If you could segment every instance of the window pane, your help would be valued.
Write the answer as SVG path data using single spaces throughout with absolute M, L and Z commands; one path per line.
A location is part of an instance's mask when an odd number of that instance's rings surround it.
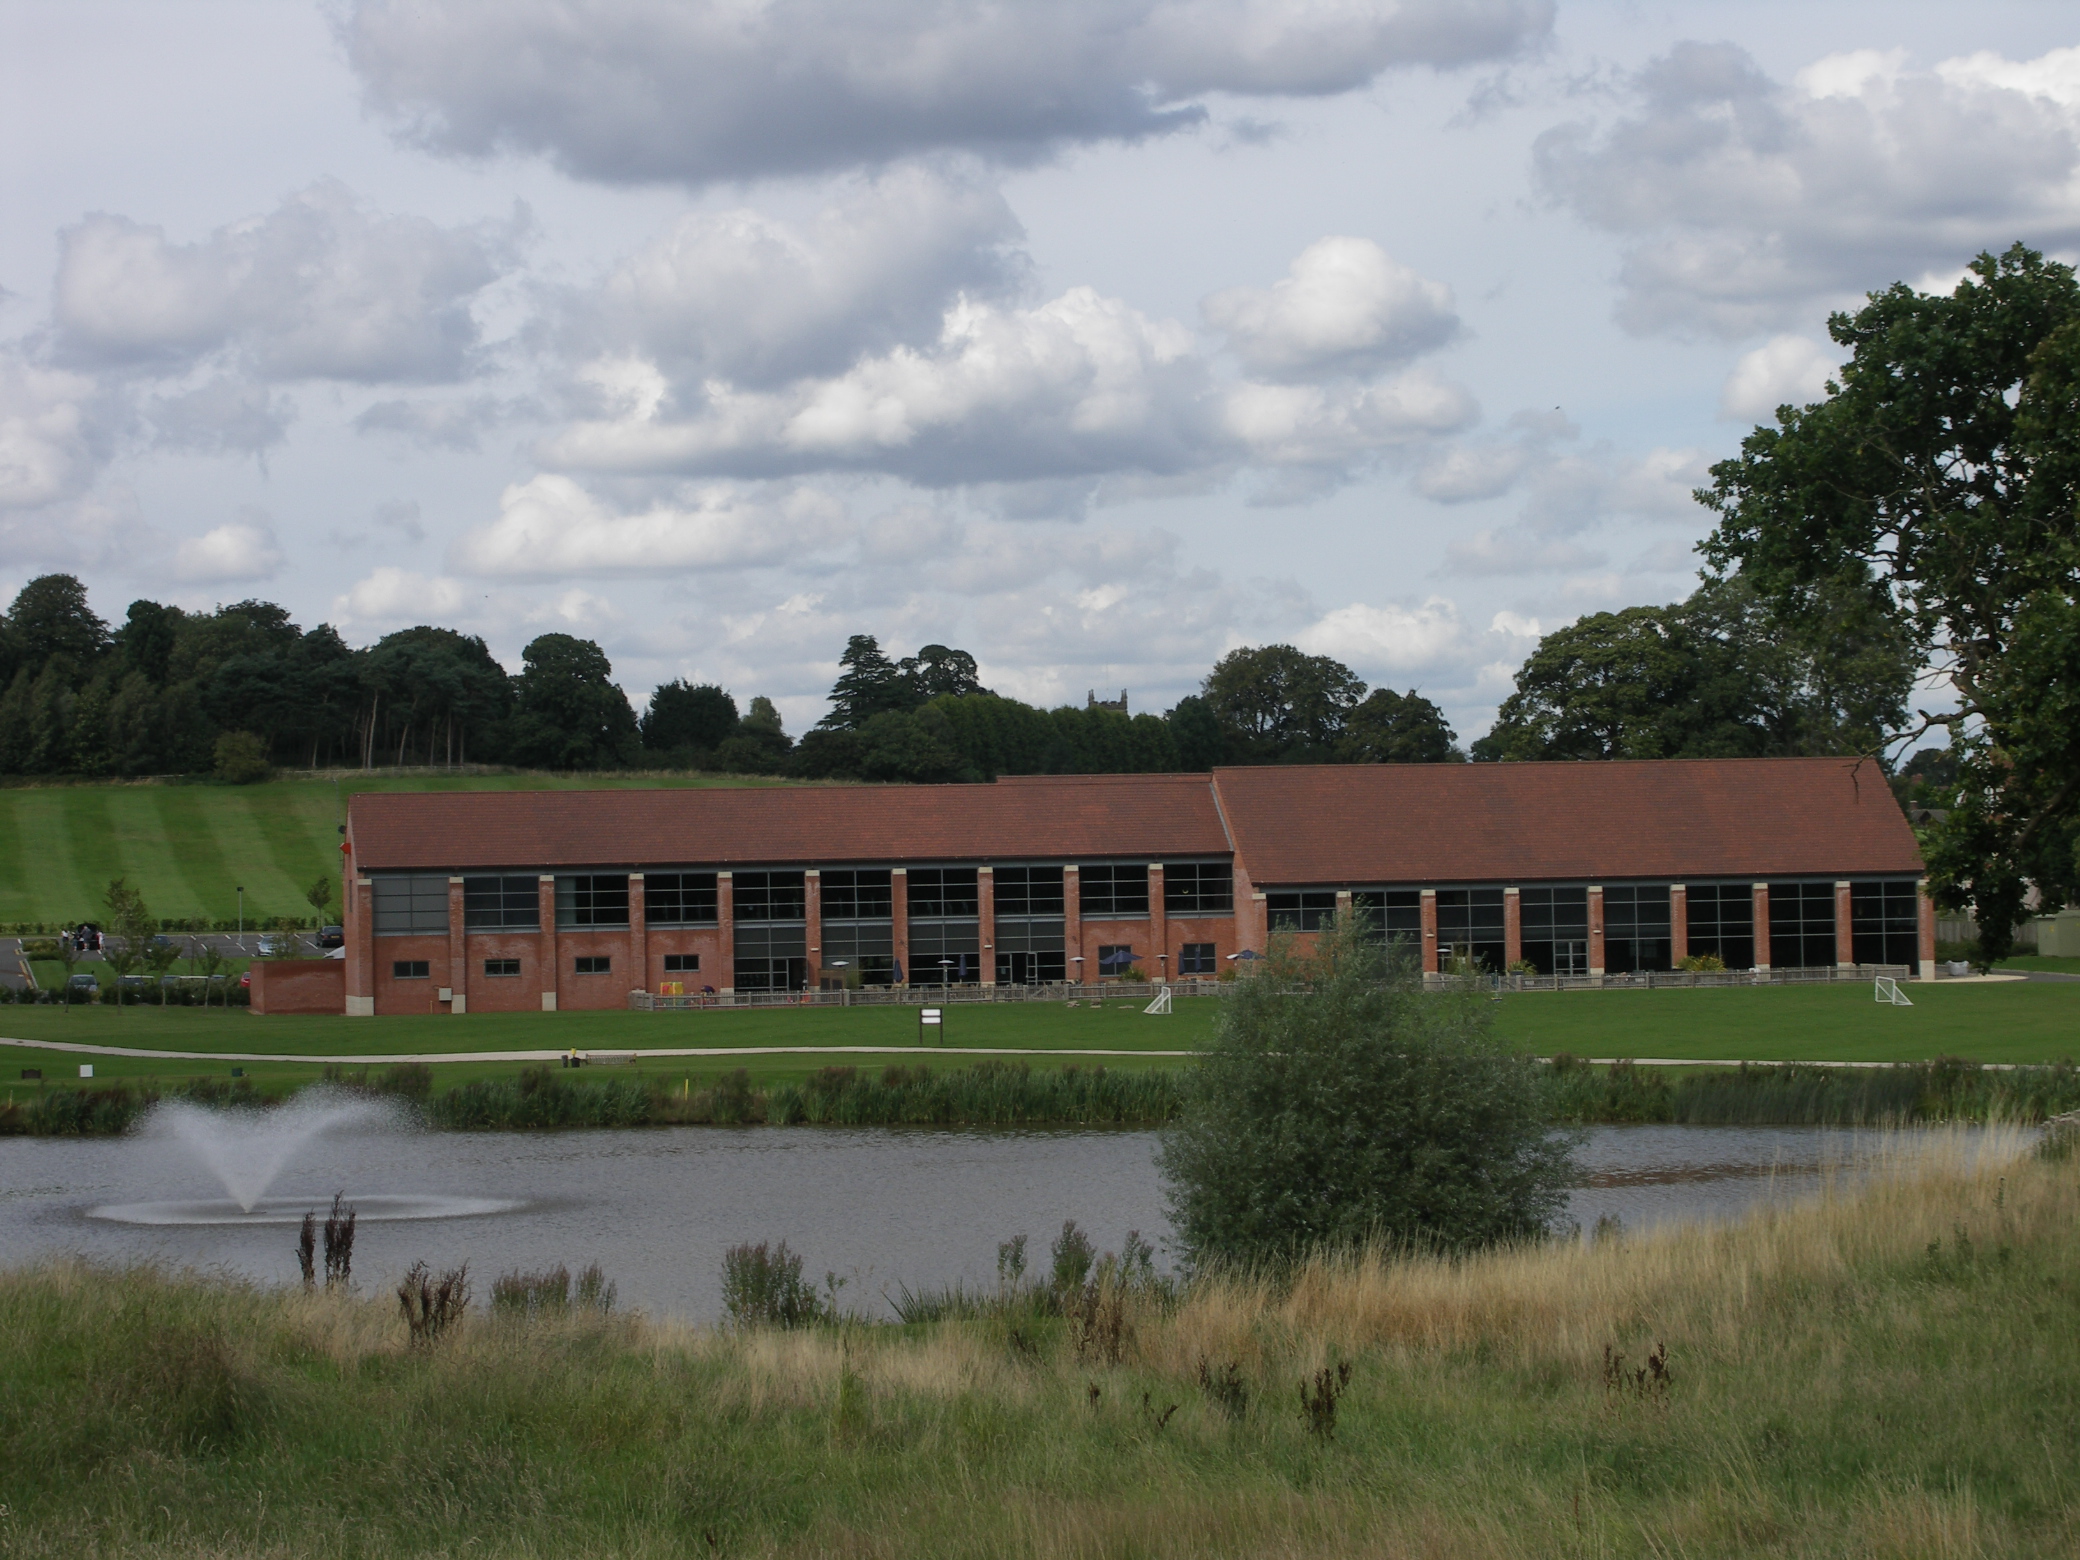
M 995 905 L 997 917 L 1034 915 L 1061 916 L 1065 908 L 1063 867 L 1000 867 L 995 874 Z
M 911 869 L 909 876 L 909 914 L 913 921 L 919 918 L 974 917 L 979 914 L 978 874 L 974 868 Z
M 805 877 L 801 870 L 737 873 L 734 879 L 733 914 L 737 923 L 798 922 L 806 919 Z
M 1082 884 L 1082 913 L 1085 918 L 1112 918 L 1148 915 L 1148 866 L 1144 863 L 1083 865 L 1080 872 Z
M 449 930 L 448 899 L 448 881 L 446 875 L 425 874 L 375 877 L 372 886 L 373 931 L 378 935 L 427 934 L 444 933 Z
M 1164 892 L 1166 914 L 1184 916 L 1229 914 L 1233 909 L 1232 870 L 1228 863 L 1174 863 L 1166 866 Z
M 853 870 L 826 871 L 822 876 L 822 916 L 825 921 L 892 920 L 892 875 L 888 869 Z
M 718 878 L 712 873 L 663 873 L 646 875 L 644 890 L 646 924 L 653 926 L 713 926 L 719 919 Z
M 507 875 L 503 876 L 472 876 L 464 878 L 465 928 L 472 931 L 535 930 L 539 928 L 539 882 L 535 875 Z
M 556 882 L 557 924 L 560 928 L 623 928 L 629 925 L 628 877 L 624 874 L 561 875 Z

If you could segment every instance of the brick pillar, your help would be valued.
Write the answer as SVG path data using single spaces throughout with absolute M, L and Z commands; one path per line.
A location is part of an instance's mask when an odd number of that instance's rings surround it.
M 1767 973 L 1771 966 L 1771 957 L 1769 915 L 1770 911 L 1769 890 L 1767 882 L 1755 882 L 1752 886 L 1752 909 L 1754 952 L 1754 967 L 1758 973 Z
M 1838 967 L 1851 967 L 1856 963 L 1853 942 L 1853 902 L 1851 881 L 1837 880 L 1834 885 L 1835 911 L 1835 943 L 1836 963 Z
M 558 1007 L 559 956 L 556 913 L 555 876 L 541 873 L 538 877 L 538 915 L 540 926 L 541 966 L 539 972 L 541 1011 L 554 1012 Z
M 465 1015 L 468 1009 L 468 957 L 466 939 L 464 880 L 459 876 L 450 876 L 449 881 L 449 940 L 448 983 L 451 995 L 449 1012 L 455 1015 Z
M 899 984 L 906 985 L 911 983 L 910 955 L 908 937 L 907 868 L 895 867 L 891 872 L 892 904 L 892 938 L 893 958 L 902 975 Z
M 734 995 L 734 930 L 733 873 L 721 870 L 717 875 L 718 955 L 724 964 L 717 990 L 720 995 Z
M 1238 857 L 1230 860 L 1234 911 L 1233 935 L 1235 951 L 1250 949 L 1261 952 L 1265 946 L 1264 897 L 1256 892 L 1245 865 Z
M 1064 866 L 1065 977 L 1081 985 L 1085 979 L 1085 965 L 1082 961 L 1083 939 L 1080 894 L 1080 872 L 1075 864 Z
M 1592 979 L 1602 977 L 1605 971 L 1603 886 L 1591 884 L 1587 887 L 1588 947 L 1589 974 Z
M 996 983 L 996 955 L 994 949 L 994 887 L 993 868 L 985 865 L 978 868 L 978 940 L 981 984 L 993 987 Z
M 805 869 L 805 945 L 807 961 L 806 987 L 813 992 L 821 989 L 821 971 L 823 967 L 820 869 Z
M 372 880 L 358 876 L 353 880 L 351 907 L 345 925 L 350 957 L 347 975 L 348 991 L 346 1002 L 346 1016 L 375 1016 L 375 956 L 372 905 Z
M 1917 884 L 1919 895 L 1919 974 L 1921 979 L 1930 980 L 1935 979 L 1937 917 L 1932 898 L 1929 894 L 1927 878 L 1921 878 Z
M 628 970 L 635 983 L 631 988 L 648 992 L 654 989 L 650 976 L 648 957 L 647 919 L 644 878 L 642 873 L 630 873 L 628 880 L 630 928 L 629 935 Z
M 1687 936 L 1687 888 L 1684 883 L 1670 884 L 1670 917 L 1671 935 L 1670 958 L 1672 968 L 1680 968 L 1683 960 L 1688 957 Z
M 1168 960 L 1167 912 L 1164 899 L 1165 889 L 1165 871 L 1161 863 L 1152 863 L 1148 869 L 1148 888 L 1150 912 L 1150 946 L 1146 965 L 1148 975 L 1158 980 L 1167 980 L 1171 973 Z
M 1426 974 L 1437 974 L 1440 970 L 1440 958 L 1436 893 L 1435 889 L 1425 889 L 1421 891 L 1420 908 L 1423 969 Z
M 1505 967 L 1514 965 L 1522 961 L 1522 931 L 1521 892 L 1518 887 L 1505 887 L 1504 913 Z

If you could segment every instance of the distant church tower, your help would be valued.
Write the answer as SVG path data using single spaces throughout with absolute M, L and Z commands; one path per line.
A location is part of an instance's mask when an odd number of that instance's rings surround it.
M 1111 711 L 1124 715 L 1128 715 L 1128 691 L 1123 688 L 1117 701 L 1108 700 L 1102 701 L 1096 699 L 1094 689 L 1087 692 L 1087 709 Z

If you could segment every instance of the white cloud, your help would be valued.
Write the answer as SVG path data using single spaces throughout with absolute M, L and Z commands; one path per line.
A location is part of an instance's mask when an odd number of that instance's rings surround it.
M 926 151 L 960 150 L 1021 162 L 1071 143 L 1145 138 L 1201 123 L 1200 93 L 1315 96 L 1355 91 L 1397 65 L 1449 66 L 1510 57 L 1541 41 L 1551 29 L 1552 0 L 1076 0 L 1008 7 L 981 0 L 781 0 L 750 6 L 693 0 L 358 0 L 340 23 L 346 50 L 372 105 L 422 146 L 471 158 L 508 150 L 545 154 L 574 176 L 611 182 L 723 180 L 878 165 Z
M 1822 399 L 1827 381 L 1837 372 L 1841 351 L 1800 335 L 1779 335 L 1741 357 L 1727 379 L 1721 394 L 1720 415 L 1731 420 L 1754 423 L 1772 420 L 1776 409 L 1783 404 L 1803 405 Z
M 564 350 L 583 356 L 638 354 L 675 381 L 711 376 L 762 388 L 802 376 L 841 373 L 863 354 L 885 352 L 900 344 L 927 345 L 938 336 L 946 305 L 959 294 L 980 297 L 1003 293 L 1029 269 L 1024 255 L 1011 247 L 1023 233 L 995 185 L 936 169 L 904 167 L 858 183 L 805 224 L 789 223 L 751 209 L 685 215 L 670 230 L 621 262 L 594 293 L 571 301 Z
M 469 575 L 557 579 L 574 575 L 649 574 L 749 568 L 796 562 L 850 540 L 855 532 L 841 505 L 828 495 L 803 487 L 769 497 L 748 495 L 730 487 L 705 488 L 635 514 L 616 512 L 567 476 L 543 474 L 503 492 L 498 521 L 461 537 L 451 551 L 451 567 Z
M 199 244 L 177 244 L 160 228 L 105 214 L 95 214 L 62 231 L 53 306 L 60 347 L 68 360 L 88 365 L 178 368 L 225 349 L 265 380 L 450 381 L 468 374 L 480 336 L 469 302 L 509 265 L 510 232 L 443 228 L 423 218 L 371 214 L 342 186 L 328 180 L 287 199 L 274 213 L 221 228 Z
M 428 576 L 391 565 L 380 566 L 334 599 L 330 616 L 339 625 L 391 625 L 428 622 L 453 627 L 469 599 L 464 585 L 450 578 Z
M 41 367 L 10 353 L 0 354 L 0 511 L 36 509 L 84 494 L 105 454 L 107 441 L 95 409 L 96 385 L 88 376 Z
M 1392 260 L 1379 245 L 1363 238 L 1329 237 L 1314 242 L 1295 259 L 1286 275 L 1269 290 L 1236 287 L 1213 294 L 1201 306 L 1208 323 L 1228 336 L 1230 345 L 1252 376 L 1279 381 L 1311 381 L 1327 375 L 1377 373 L 1446 344 L 1460 329 L 1449 289 Z
M 174 563 L 174 578 L 189 584 L 208 584 L 267 580 L 279 573 L 286 560 L 270 521 L 264 515 L 248 511 L 240 520 L 219 525 L 201 536 L 180 541 Z
M 1444 573 L 1464 576 L 1545 574 L 1563 570 L 1596 567 L 1607 561 L 1607 554 L 1568 539 L 1542 538 L 1524 527 L 1482 528 L 1464 537 L 1456 538 L 1447 545 Z
M 200 453 L 257 454 L 282 441 L 297 412 L 294 402 L 263 384 L 230 375 L 220 375 L 192 389 L 147 398 L 143 410 L 161 446 Z
M 1434 595 L 1417 606 L 1352 604 L 1330 611 L 1295 637 L 1295 645 L 1311 654 L 1328 654 L 1357 668 L 1402 671 L 1434 667 L 1463 649 L 1469 631 L 1454 601 Z
M 1684 43 L 1630 78 L 1631 111 L 1610 125 L 1564 124 L 1540 138 L 1533 155 L 1543 189 L 1587 222 L 1626 238 L 1618 319 L 1632 331 L 1699 330 L 1736 338 L 1797 323 L 1817 305 L 1853 302 L 1856 294 L 1898 280 L 1951 272 L 1981 249 L 2004 249 L 2020 235 L 2041 248 L 2080 242 L 2080 50 L 2066 49 L 2021 62 L 1982 53 L 1914 72 L 1898 56 L 1865 51 L 1815 61 L 1789 87 L 1770 80 L 1747 54 L 1733 44 Z

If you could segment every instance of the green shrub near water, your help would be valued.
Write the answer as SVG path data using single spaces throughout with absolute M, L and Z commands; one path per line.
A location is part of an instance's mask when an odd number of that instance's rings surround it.
M 1875 1068 L 1849 1068 L 1777 1063 L 1745 1064 L 1734 1070 L 1680 1071 L 1619 1062 L 1600 1068 L 1568 1056 L 1556 1056 L 1544 1069 L 1539 1088 L 1548 1120 L 1572 1124 L 1662 1123 L 1702 1125 L 1900 1125 L 1919 1122 L 2003 1120 L 2027 1124 L 2080 1107 L 2080 1069 L 2066 1063 L 2040 1067 L 1990 1068 L 1953 1058 Z
M 1009 1126 L 1055 1124 L 1123 1126 L 1163 1124 L 1175 1114 L 1181 1095 L 1179 1074 L 1167 1071 L 1119 1072 L 1073 1065 L 1036 1072 L 1024 1062 L 986 1061 L 970 1067 L 940 1072 L 922 1066 L 885 1068 L 877 1078 L 851 1067 L 823 1068 L 799 1085 L 781 1084 L 767 1094 L 764 1118 L 777 1124 Z
M 481 1079 L 469 1081 L 427 1101 L 424 1108 L 428 1124 L 439 1128 L 476 1129 L 623 1127 L 646 1125 L 652 1120 L 652 1093 L 640 1079 L 621 1078 L 586 1084 L 568 1084 L 547 1066 L 524 1069 L 517 1079 Z

